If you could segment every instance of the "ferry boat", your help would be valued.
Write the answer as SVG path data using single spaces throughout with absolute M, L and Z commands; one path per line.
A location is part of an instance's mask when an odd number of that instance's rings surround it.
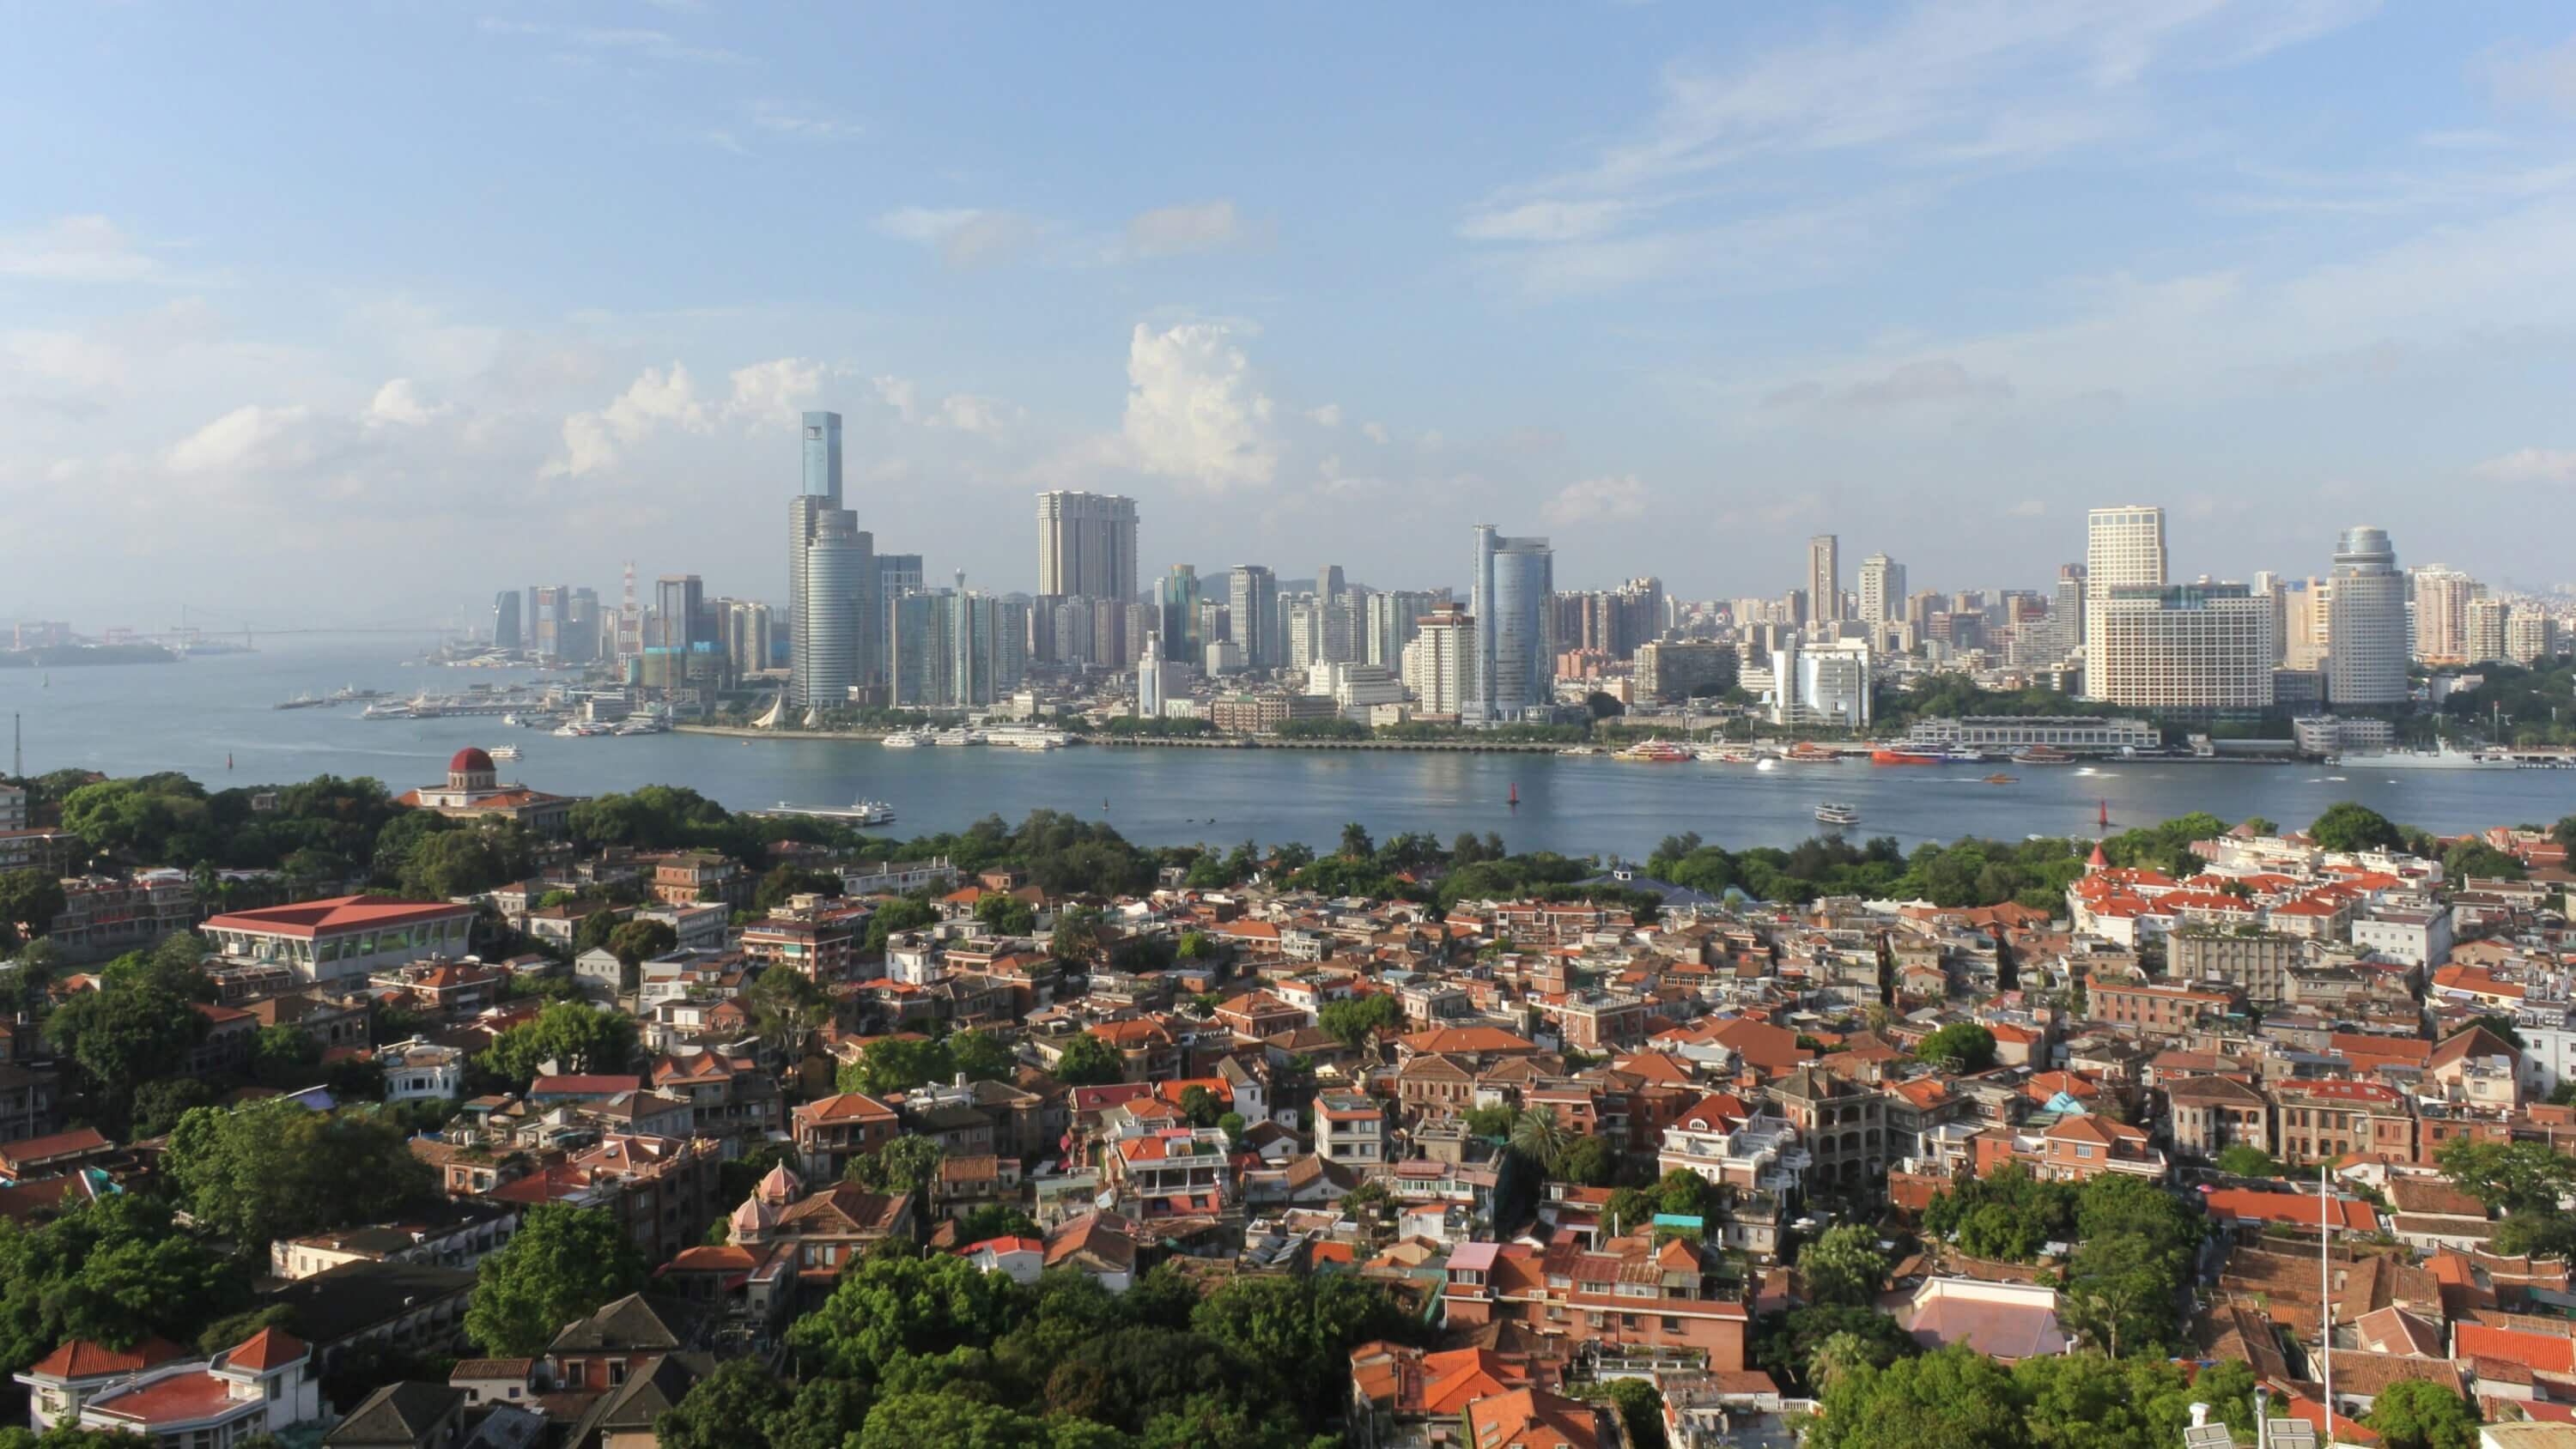
M 486 753 L 495 761 L 515 761 L 521 758 L 523 753 L 519 747 L 507 743 L 487 749 Z
M 2075 763 L 2077 757 L 2071 753 L 2043 743 L 2027 746 L 2012 757 L 2015 762 L 2026 765 L 2063 765 Z
M 1902 747 L 1880 746 L 1871 751 L 1871 762 L 1875 765 L 1885 766 L 1900 765 L 1936 765 L 1944 762 L 1943 756 L 1939 753 Z
M 1556 753 L 1561 757 L 1590 757 L 1599 755 L 1601 752 L 1597 747 L 1581 745 L 1560 748 Z
M 407 701 L 379 701 L 365 706 L 361 714 L 361 719 L 390 719 L 414 717 L 417 712 L 413 704 Z
M 669 732 L 670 726 L 666 721 L 654 716 L 630 716 L 613 727 L 612 733 L 621 736 L 649 735 Z
M 1617 752 L 1612 758 L 1627 761 L 1657 763 L 1674 763 L 1695 761 L 1698 757 L 1693 751 L 1670 743 L 1650 739 Z
M 1819 804 L 1814 810 L 1814 818 L 1820 823 L 1836 827 L 1858 824 L 1861 817 L 1857 807 L 1849 804 L 1828 802 Z
M 895 808 L 886 802 L 861 799 L 848 806 L 801 806 L 782 801 L 774 808 L 747 812 L 757 816 L 780 818 L 801 817 L 841 820 L 865 827 L 889 824 L 896 820 Z
M 1840 753 L 1810 742 L 1799 742 L 1786 751 L 1782 758 L 1794 763 L 1813 764 L 1829 764 L 1840 763 L 1845 757 Z
M 568 721 L 552 731 L 554 736 L 569 738 L 594 737 L 609 734 L 612 727 L 600 723 L 584 721 Z
M 309 693 L 302 693 L 289 700 L 280 702 L 272 707 L 277 710 L 291 710 L 330 706 L 335 701 L 315 696 Z
M 1731 764 L 1753 764 L 1757 758 L 1752 752 L 1743 749 L 1713 746 L 1702 746 L 1696 752 L 1696 757 L 1703 762 Z
M 896 730 L 884 736 L 881 743 L 887 748 L 916 748 L 934 743 L 933 737 L 926 731 Z

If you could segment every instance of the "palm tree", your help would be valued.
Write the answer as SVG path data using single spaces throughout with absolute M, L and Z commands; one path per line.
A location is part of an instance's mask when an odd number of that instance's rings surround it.
M 1540 1105 L 1524 1111 L 1513 1125 L 1510 1141 L 1513 1149 L 1552 1175 L 1561 1165 L 1569 1138 L 1552 1106 Z
M 1870 1343 L 1848 1330 L 1831 1334 L 1811 1350 L 1806 1368 L 1810 1385 L 1820 1395 L 1844 1374 L 1872 1364 L 1874 1356 Z

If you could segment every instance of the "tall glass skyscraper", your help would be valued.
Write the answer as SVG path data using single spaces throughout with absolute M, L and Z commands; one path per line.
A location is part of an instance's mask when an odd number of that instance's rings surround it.
M 1552 703 L 1555 660 L 1551 640 L 1552 550 L 1545 538 L 1502 536 L 1490 525 L 1475 525 L 1471 607 L 1476 642 L 1477 696 L 1471 716 L 1489 722 L 1517 719 L 1530 709 Z
M 791 501 L 789 620 L 791 652 L 790 702 L 800 705 L 842 705 L 850 685 L 867 683 L 875 674 L 880 594 L 871 535 L 858 530 L 855 514 L 843 508 L 842 419 L 836 412 L 810 412 L 803 415 L 801 489 Z
M 1160 653 L 1162 658 L 1195 665 L 1202 657 L 1203 647 L 1199 627 L 1200 584 L 1192 564 L 1175 564 L 1160 583 L 1159 612 Z
M 2341 533 L 2336 547 L 2327 602 L 2327 699 L 2335 707 L 2400 704 L 2409 698 L 2405 576 L 2398 570 L 2393 548 L 2383 529 L 2357 526 Z
M 1268 566 L 1238 565 L 1231 572 L 1229 579 L 1229 610 L 1231 639 L 1242 649 L 1244 668 L 1255 671 L 1277 668 L 1284 662 L 1284 640 L 1279 637 L 1279 609 L 1276 576 Z

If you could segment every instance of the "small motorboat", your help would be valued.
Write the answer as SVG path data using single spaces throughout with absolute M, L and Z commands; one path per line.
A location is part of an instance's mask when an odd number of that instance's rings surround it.
M 2017 777 L 2002 773 L 1995 773 L 1982 778 L 1982 783 L 1993 785 L 2008 785 L 2017 783 Z

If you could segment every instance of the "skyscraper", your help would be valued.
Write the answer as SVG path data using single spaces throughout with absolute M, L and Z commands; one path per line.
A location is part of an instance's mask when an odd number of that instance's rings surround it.
M 1284 659 L 1284 641 L 1278 635 L 1279 606 L 1276 577 L 1267 566 L 1238 564 L 1229 574 L 1229 615 L 1232 641 L 1242 649 L 1244 669 L 1258 671 L 1279 667 Z
M 1906 568 L 1883 553 L 1875 553 L 1863 559 L 1858 572 L 1858 618 L 1863 624 L 1876 625 L 1895 621 L 1899 618 L 1906 593 Z
M 492 641 L 495 648 L 515 650 L 522 646 L 521 612 L 521 593 L 516 590 L 504 590 L 496 594 L 493 615 Z
M 1502 536 L 1492 525 L 1473 527 L 1474 552 L 1470 609 L 1476 642 L 1476 700 L 1468 715 L 1485 723 L 1516 719 L 1530 709 L 1550 705 L 1553 696 L 1554 654 L 1551 638 L 1552 550 L 1545 538 Z
M 2088 515 L 2084 639 L 2086 653 L 2085 698 L 2110 701 L 2116 697 L 2102 691 L 2100 671 L 2096 668 L 2101 640 L 2102 606 L 2114 589 L 2162 587 L 2166 580 L 2165 517 L 2162 507 L 2132 505 L 2091 510 Z
M 875 675 L 880 588 L 871 535 L 858 529 L 855 514 L 842 507 L 842 418 L 835 412 L 810 412 L 803 415 L 801 490 L 791 503 L 789 628 L 791 632 L 790 700 L 797 705 L 845 705 L 850 686 L 867 683 Z
M 2509 622 L 2515 612 L 2505 600 L 2489 597 L 2477 597 L 2468 601 L 2464 655 L 2470 664 L 2502 661 L 2506 659 Z
M 2403 704 L 2409 696 L 2404 577 L 2398 570 L 2393 549 L 2384 530 L 2367 526 L 2346 529 L 2337 541 L 2326 603 L 2325 671 L 2328 702 L 2336 707 Z
M 1812 537 L 1809 542 L 1806 590 L 1810 604 L 1810 620 L 1823 623 L 1839 622 L 1844 616 L 1843 599 L 1839 581 L 1839 536 L 1826 534 Z
M 2125 706 L 2178 715 L 2240 716 L 2260 711 L 2273 703 L 2273 607 L 2243 584 L 2213 583 L 2176 586 L 2122 585 L 2090 604 L 2091 634 L 2085 668 L 2087 697 Z
M 1202 655 L 1204 643 L 1199 630 L 1200 586 L 1193 564 L 1174 564 L 1159 585 L 1159 647 L 1163 658 L 1179 662 L 1196 663 Z
M 1318 567 L 1314 583 L 1314 592 L 1319 599 L 1330 600 L 1340 597 L 1346 588 L 1344 570 L 1340 565 L 1326 564 Z
M 1134 501 L 1128 497 L 1075 491 L 1051 491 L 1038 494 L 1039 553 L 1038 594 L 1115 599 L 1122 603 L 1133 602 L 1137 593 L 1137 516 Z
M 2416 657 L 2423 660 L 2462 661 L 2468 656 L 2468 602 L 2485 594 L 2484 586 L 2466 574 L 2439 564 L 2412 572 Z
M 1441 601 L 1438 595 L 1417 591 L 1392 591 L 1368 595 L 1364 607 L 1363 640 L 1359 650 L 1362 663 L 1400 669 L 1404 648 L 1415 637 L 1419 620 Z
M 1401 648 L 1401 681 L 1414 696 L 1421 714 L 1459 718 L 1469 712 L 1480 691 L 1476 675 L 1477 634 L 1474 621 L 1460 612 L 1454 604 L 1444 604 L 1418 617 L 1415 637 Z

